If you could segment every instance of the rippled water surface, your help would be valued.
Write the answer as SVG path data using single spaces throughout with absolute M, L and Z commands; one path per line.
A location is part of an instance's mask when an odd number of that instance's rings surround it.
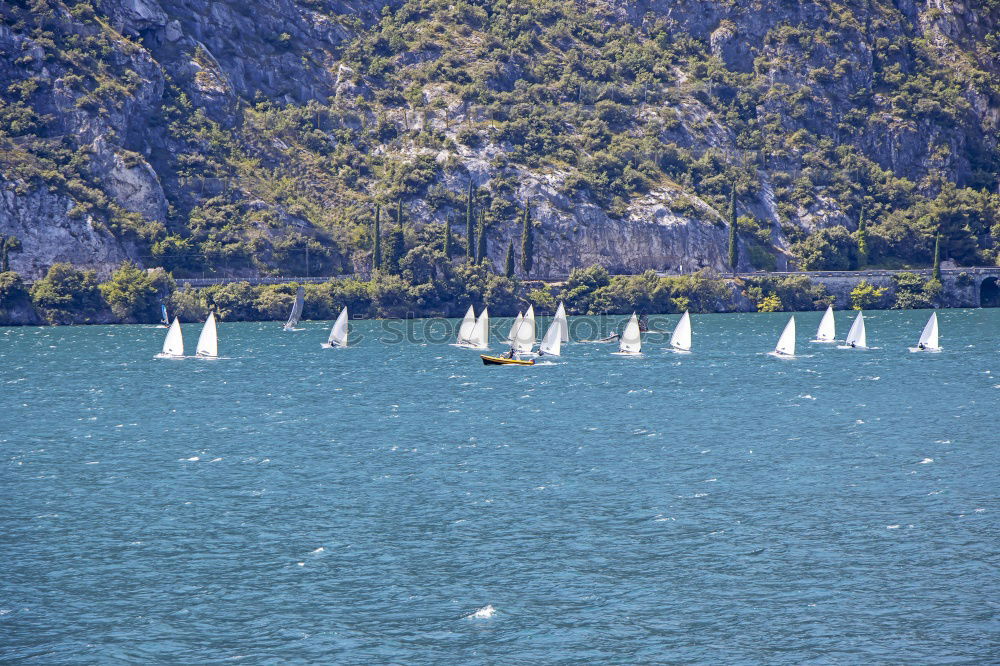
M 909 354 L 928 312 L 872 312 L 868 319 L 869 352 L 806 343 L 821 313 L 798 314 L 800 358 L 782 361 L 767 356 L 788 315 L 695 315 L 693 355 L 674 355 L 652 341 L 641 358 L 613 356 L 609 344 L 569 344 L 562 359 L 533 367 L 482 367 L 476 353 L 442 344 L 394 343 L 377 322 L 353 322 L 364 341 L 347 350 L 320 350 L 329 322 L 306 322 L 298 333 L 283 333 L 279 323 L 220 323 L 220 361 L 153 361 L 165 331 L 143 326 L 0 329 L 0 489 L 0 661 L 48 663 L 169 662 L 474 663 L 803 663 L 982 663 L 998 657 L 997 584 L 1000 381 L 1000 310 L 941 310 L 942 354 Z M 837 313 L 840 334 L 849 326 L 848 313 Z M 191 347 L 199 327 L 184 328 Z M 653 325 L 674 326 L 676 315 Z

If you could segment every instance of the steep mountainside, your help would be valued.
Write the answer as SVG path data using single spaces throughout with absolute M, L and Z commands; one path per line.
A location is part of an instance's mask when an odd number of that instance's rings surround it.
M 59 260 L 107 271 L 127 258 L 185 275 L 367 272 L 371 268 L 373 210 L 382 205 L 382 231 L 394 228 L 397 203 L 401 201 L 409 277 L 431 279 L 440 260 L 440 224 L 450 219 L 458 237 L 466 233 L 466 187 L 476 187 L 473 218 L 482 212 L 489 260 L 502 271 L 509 242 L 520 248 L 521 210 L 528 204 L 535 227 L 533 277 L 560 276 L 596 262 L 616 271 L 710 267 L 727 270 L 731 187 L 735 184 L 740 268 L 845 268 L 928 264 L 939 232 L 942 255 L 964 264 L 995 263 L 1000 242 L 1000 0 L 851 0 L 820 2 L 701 0 L 512 0 L 253 0 L 7 0 L 0 9 L 0 234 L 19 238 L 21 250 L 10 254 L 11 268 L 33 278 Z

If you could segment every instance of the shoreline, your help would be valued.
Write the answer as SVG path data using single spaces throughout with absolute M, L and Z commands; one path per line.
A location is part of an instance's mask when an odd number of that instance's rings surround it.
M 687 310 L 695 314 L 742 312 L 801 312 L 825 310 L 829 304 L 837 310 L 940 309 L 1000 306 L 1000 268 L 984 267 L 942 271 L 940 281 L 927 273 L 876 271 L 759 274 L 726 276 L 707 271 L 679 276 L 664 276 L 650 270 L 641 275 L 613 276 L 599 266 L 576 270 L 563 282 L 524 281 L 497 275 L 479 266 L 463 266 L 451 273 L 419 283 L 400 275 L 378 272 L 369 280 L 337 279 L 324 282 L 261 284 L 239 281 L 198 287 L 176 280 L 162 269 L 142 269 L 126 263 L 107 281 L 98 283 L 94 274 L 65 264 L 54 266 L 45 277 L 29 286 L 15 273 L 0 273 L 0 326 L 103 324 L 159 324 L 161 303 L 183 322 L 203 321 L 211 310 L 223 321 L 282 321 L 287 318 L 298 287 L 305 289 L 304 321 L 329 321 L 346 305 L 353 320 L 447 319 L 460 317 L 471 303 L 478 312 L 488 306 L 493 317 L 512 317 L 532 304 L 539 314 L 553 312 L 560 301 L 571 315 L 677 314 Z

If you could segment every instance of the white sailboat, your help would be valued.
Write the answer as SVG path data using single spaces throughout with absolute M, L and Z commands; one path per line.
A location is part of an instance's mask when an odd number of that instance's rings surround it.
M 164 342 L 161 353 L 155 357 L 162 358 L 179 359 L 184 357 L 184 349 L 182 332 L 178 319 L 176 315 L 168 330 Z
M 835 319 L 832 304 L 827 309 L 822 318 L 817 331 L 816 338 L 811 342 L 822 343 L 830 343 L 835 342 Z
M 345 305 L 331 329 L 327 343 L 320 345 L 326 348 L 343 347 L 347 347 L 348 343 L 349 332 L 348 311 Z
M 293 307 L 288 320 L 282 329 L 285 331 L 301 330 L 296 328 L 302 313 L 304 302 L 304 286 L 299 286 L 297 290 Z
M 628 355 L 641 354 L 641 334 L 638 319 L 636 313 L 633 313 L 628 322 L 619 340 L 619 350 L 616 354 L 624 354 Z
M 561 327 L 560 336 L 560 343 L 569 343 L 568 326 L 568 321 L 563 302 L 559 302 L 555 316 L 555 321 L 559 323 Z
M 674 352 L 690 352 L 692 344 L 692 332 L 689 311 L 685 311 L 673 332 L 670 340 L 670 344 Z
M 197 345 L 196 356 L 200 358 L 213 359 L 218 358 L 218 341 L 216 320 L 214 312 L 210 312 L 199 337 Z
M 470 305 L 459 327 L 456 344 L 460 346 L 465 346 L 469 339 L 476 322 L 476 318 L 473 305 Z
M 471 330 L 465 339 L 458 346 L 466 348 L 481 350 L 485 350 L 489 348 L 489 320 L 488 307 L 486 307 L 477 319 L 475 319 Z
M 867 349 L 867 345 L 865 325 L 862 312 L 859 311 L 846 337 L 845 344 L 838 347 L 842 349 L 855 348 Z
M 535 321 L 533 306 L 529 306 L 523 317 L 521 322 L 515 332 L 515 337 L 513 345 L 515 349 L 518 353 L 526 354 L 531 352 L 534 346 L 536 338 Z
M 934 352 L 941 351 L 939 344 L 939 338 L 938 319 L 935 311 L 930 316 L 922 331 L 916 347 L 909 347 L 910 352 L 930 351 Z
M 795 330 L 796 332 L 794 315 L 791 316 L 782 333 L 773 352 L 770 352 L 771 355 L 781 358 L 791 358 L 795 356 Z
M 562 334 L 565 324 L 559 320 L 557 315 L 550 324 L 540 343 L 538 355 L 541 356 L 547 355 L 560 356 L 561 352 Z
M 523 319 L 523 314 L 520 310 L 512 323 L 512 325 L 508 334 L 506 342 L 510 344 L 513 344 L 520 326 Z

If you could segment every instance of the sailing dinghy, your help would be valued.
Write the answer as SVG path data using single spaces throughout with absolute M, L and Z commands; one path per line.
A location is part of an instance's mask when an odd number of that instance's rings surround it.
M 476 323 L 476 318 L 473 305 L 470 305 L 459 327 L 456 342 L 456 346 L 467 346 L 469 340 Z
M 936 312 L 933 311 L 923 329 L 916 347 L 910 347 L 908 351 L 915 352 L 925 351 L 934 352 L 938 352 L 942 349 L 939 345 L 939 335 L 938 322 Z
M 470 348 L 482 350 L 489 349 L 489 318 L 488 307 L 486 307 L 475 321 L 465 345 Z
M 619 340 L 619 351 L 615 354 L 626 355 L 636 355 L 641 354 L 641 334 L 637 315 L 634 312 L 628 321 Z
M 559 319 L 557 315 L 550 324 L 540 343 L 538 356 L 543 356 L 547 355 L 556 356 L 560 356 L 561 352 L 562 334 L 565 323 Z
M 177 319 L 176 315 L 168 330 L 166 335 L 161 353 L 157 354 L 155 358 L 179 359 L 184 358 L 184 349 L 182 333 L 178 318 Z
M 830 343 L 835 342 L 835 320 L 832 305 L 830 305 L 824 314 L 819 325 L 815 339 L 810 342 L 816 343 Z
M 563 302 L 559 302 L 555 316 L 555 322 L 558 322 L 561 327 L 560 336 L 560 343 L 569 343 L 568 326 L 568 321 Z
M 522 319 L 515 333 L 515 337 L 513 342 L 513 346 L 516 352 L 523 354 L 531 353 L 534 346 L 536 337 L 535 320 L 533 306 L 529 306 Z
M 844 344 L 837 347 L 841 349 L 858 348 L 863 349 L 867 349 L 866 330 L 862 312 L 859 311 L 848 333 Z
M 293 307 L 288 320 L 282 329 L 285 331 L 290 331 L 303 330 L 296 327 L 299 322 L 302 313 L 304 302 L 304 286 L 299 286 L 297 290 Z
M 218 359 L 218 343 L 216 319 L 214 312 L 210 312 L 199 337 L 197 345 L 196 358 Z
M 670 340 L 670 344 L 673 351 L 683 353 L 691 351 L 692 339 L 692 334 L 689 311 L 685 311 L 673 332 Z
M 515 337 L 523 319 L 523 314 L 520 310 L 512 323 L 506 342 L 508 343 L 512 343 L 515 341 Z
M 478 318 L 475 316 L 473 307 L 471 305 L 460 327 L 458 339 L 455 346 L 473 349 L 489 349 L 489 320 L 488 307 L 484 309 Z
M 793 358 L 795 355 L 795 320 L 793 315 L 789 320 L 780 336 L 774 351 L 769 354 L 778 358 Z
M 324 348 L 347 347 L 349 334 L 348 311 L 346 306 L 344 306 L 332 328 L 327 342 L 320 345 Z

